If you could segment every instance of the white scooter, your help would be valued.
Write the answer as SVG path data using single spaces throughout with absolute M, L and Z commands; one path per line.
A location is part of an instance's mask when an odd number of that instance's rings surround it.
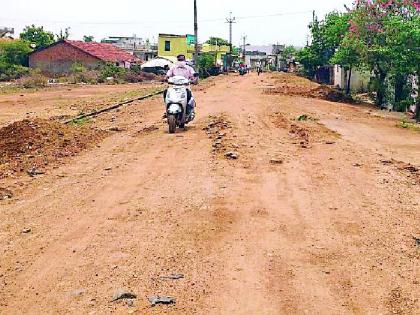
M 185 125 L 194 120 L 195 116 L 194 111 L 195 105 L 195 101 L 193 97 L 191 98 L 190 105 L 191 109 L 189 114 L 187 114 L 188 100 L 188 94 L 192 91 L 188 91 L 191 81 L 181 76 L 176 76 L 168 79 L 170 86 L 167 91 L 165 100 L 166 106 L 166 114 L 169 127 L 169 133 L 175 133 L 177 127 L 181 128 L 185 128 Z

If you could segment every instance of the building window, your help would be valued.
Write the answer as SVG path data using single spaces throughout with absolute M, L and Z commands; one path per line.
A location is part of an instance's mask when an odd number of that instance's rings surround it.
M 170 50 L 171 52 L 171 42 L 169 41 L 165 41 L 165 51 L 169 52 Z

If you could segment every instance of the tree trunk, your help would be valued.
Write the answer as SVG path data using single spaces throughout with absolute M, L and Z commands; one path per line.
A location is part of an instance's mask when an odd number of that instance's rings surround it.
M 385 89 L 386 89 L 385 85 L 386 73 L 380 71 L 378 77 L 377 97 L 376 102 L 377 106 L 380 107 L 383 105 L 385 96 Z
M 403 100 L 403 94 L 404 86 L 406 82 L 405 81 L 404 75 L 398 74 L 395 77 L 395 102 L 397 103 Z
M 420 95 L 417 96 L 416 107 L 415 116 L 416 122 L 420 123 Z
M 346 95 L 350 95 L 351 89 L 351 83 L 352 71 L 352 67 L 350 67 L 348 76 L 348 80 L 346 88 Z

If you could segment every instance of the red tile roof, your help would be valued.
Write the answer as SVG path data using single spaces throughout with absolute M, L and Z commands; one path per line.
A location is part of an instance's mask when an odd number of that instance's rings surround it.
M 110 44 L 93 42 L 88 42 L 69 40 L 64 40 L 64 42 L 85 52 L 101 60 L 108 62 L 132 62 L 138 59 L 129 53 L 121 49 Z

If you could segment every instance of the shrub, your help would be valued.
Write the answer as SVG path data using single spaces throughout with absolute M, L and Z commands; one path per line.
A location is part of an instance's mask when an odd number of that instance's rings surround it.
M 91 70 L 85 70 L 87 71 L 71 74 L 67 79 L 67 81 L 72 84 L 84 83 L 89 84 L 98 84 L 100 81 L 100 73 L 99 71 Z
M 104 82 L 105 82 L 107 78 L 111 77 L 115 79 L 114 80 L 118 81 L 122 78 L 126 71 L 127 70 L 116 65 L 112 63 L 108 63 L 100 67 L 100 73 L 101 71 L 100 77 L 103 83 Z
M 22 77 L 18 82 L 19 85 L 24 88 L 31 88 L 46 87 L 48 84 L 48 78 L 43 75 L 40 71 L 31 71 L 29 75 Z
M 160 78 L 161 77 L 153 73 L 142 72 L 141 74 L 144 80 L 148 81 L 159 80 Z
M 136 73 L 132 71 L 128 71 L 130 72 L 125 73 L 124 77 L 124 81 L 127 82 L 132 83 L 136 83 L 143 82 L 144 79 L 143 79 L 142 75 Z
M 87 68 L 81 64 L 76 62 L 75 64 L 74 62 L 70 68 L 70 72 L 74 74 L 75 73 L 82 73 L 87 71 Z
M 25 75 L 29 74 L 29 68 L 18 65 L 11 65 L 4 62 L 0 61 L 0 81 L 8 81 L 18 79 Z
M 0 42 L 0 81 L 10 80 L 17 79 L 28 73 L 28 68 L 24 67 L 27 66 L 28 54 L 32 51 L 27 42 L 17 40 L 15 41 L 10 41 Z
M 197 60 L 197 65 L 200 76 L 204 77 L 208 77 L 209 75 L 208 71 L 214 66 L 214 61 L 215 63 L 214 56 L 209 53 L 204 53 L 200 55 Z
M 5 63 L 11 65 L 15 65 L 28 66 L 28 55 L 32 50 L 27 42 L 20 40 L 14 40 L 8 41 L 0 42 L 0 60 Z

